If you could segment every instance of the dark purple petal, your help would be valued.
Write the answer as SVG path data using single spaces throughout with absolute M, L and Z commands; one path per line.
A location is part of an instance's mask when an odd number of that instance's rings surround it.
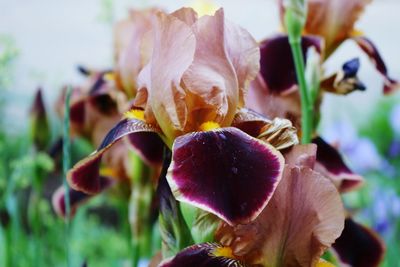
M 73 102 L 70 107 L 70 122 L 81 126 L 84 124 L 86 115 L 86 110 L 85 101 L 83 98 Z
M 291 90 L 297 83 L 297 81 L 292 54 L 287 35 L 278 35 L 263 41 L 260 45 L 260 50 L 261 54 L 260 63 L 260 72 L 267 86 L 273 94 L 281 94 Z M 302 47 L 304 60 L 306 60 L 306 53 L 309 48 L 314 47 L 320 54 L 322 50 L 322 39 L 314 36 L 303 36 L 302 41 Z
M 230 224 L 247 223 L 255 219 L 271 198 L 282 176 L 284 161 L 283 156 L 274 147 L 235 128 L 231 127 L 211 131 L 190 133 L 179 137 L 175 140 L 173 147 L 173 159 L 168 172 L 167 179 L 176 198 L 181 201 L 186 202 L 210 212 L 218 216 Z
M 66 197 L 65 191 L 65 187 L 61 186 L 54 194 L 52 200 L 53 207 L 55 211 L 59 216 L 64 217 L 66 216 L 65 195 Z M 74 215 L 79 205 L 87 200 L 92 196 L 82 192 L 74 190 L 70 188 L 68 192 L 69 192 L 69 197 L 71 216 Z M 99 177 L 100 183 L 100 192 L 108 188 L 112 185 L 112 181 L 108 178 L 101 176 Z
M 156 133 L 142 132 L 144 133 L 137 133 L 133 135 L 128 136 L 129 143 L 133 146 L 134 149 L 147 164 L 154 166 L 158 166 L 162 163 L 163 157 L 164 144 L 160 136 Z
M 338 254 L 341 261 L 353 267 L 377 267 L 382 259 L 385 249 L 384 245 L 376 233 L 369 229 L 355 222 L 351 218 L 345 219 L 345 226 L 341 236 L 337 239 L 333 245 L 333 247 Z
M 366 88 L 364 84 L 358 79 L 357 75 L 360 65 L 359 58 L 355 58 L 344 63 L 341 70 L 329 77 L 325 79 L 321 82 L 321 88 L 326 91 L 339 94 L 347 94 L 352 92 L 356 90 L 364 91 Z
M 345 192 L 353 190 L 358 187 L 362 185 L 363 181 L 362 177 L 358 175 L 353 173 L 347 166 L 343 160 L 342 157 L 336 149 L 327 143 L 322 139 L 322 138 L 318 137 L 312 140 L 317 146 L 317 161 L 315 169 L 323 174 L 329 178 L 336 186 L 340 192 Z
M 122 138 L 126 136 L 144 132 L 151 133 L 155 133 L 159 131 L 156 128 L 140 120 L 132 119 L 124 119 L 110 130 L 97 150 L 86 158 L 77 163 L 68 173 L 67 176 L 68 181 L 72 188 L 76 190 L 81 191 L 87 194 L 97 194 L 101 188 L 99 177 L 99 168 L 103 154 L 113 145 Z
M 400 85 L 399 81 L 393 79 L 388 76 L 388 71 L 384 61 L 376 47 L 372 42 L 372 41 L 367 38 L 363 36 L 358 36 L 360 37 L 355 37 L 353 38 L 358 45 L 369 57 L 375 66 L 378 72 L 383 76 L 384 80 L 384 86 L 383 90 L 385 94 L 388 94 L 400 89 Z
M 194 245 L 185 249 L 180 252 L 172 259 L 167 261 L 160 264 L 160 267 L 234 267 L 246 267 L 243 263 L 238 260 L 231 257 L 227 257 L 226 255 L 220 256 L 220 251 L 227 250 L 230 252 L 230 248 L 224 247 L 218 244 L 212 243 L 204 243 L 202 244 Z
M 236 128 L 237 128 L 254 137 L 256 137 L 260 134 L 263 127 L 267 124 L 271 123 L 271 121 L 259 113 L 256 112 L 250 109 L 244 108 L 242 108 L 236 113 L 233 121 L 231 125 Z

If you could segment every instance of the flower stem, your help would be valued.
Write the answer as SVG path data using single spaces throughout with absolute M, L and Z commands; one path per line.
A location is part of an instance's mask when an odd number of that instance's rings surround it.
M 296 74 L 298 82 L 300 92 L 301 102 L 301 109 L 302 113 L 301 122 L 302 127 L 301 129 L 302 133 L 301 138 L 301 143 L 306 144 L 311 142 L 313 126 L 313 104 L 308 93 L 309 92 L 306 81 L 305 74 L 305 66 L 304 62 L 302 49 L 301 44 L 301 38 L 297 38 L 293 39 L 289 36 L 289 40 L 295 65 Z
M 64 113 L 63 132 L 63 174 L 64 178 L 63 181 L 63 185 L 65 189 L 66 194 L 65 195 L 65 205 L 66 209 L 65 222 L 66 253 L 67 267 L 71 266 L 70 255 L 70 247 L 69 243 L 70 233 L 70 201 L 68 191 L 69 193 L 69 187 L 66 179 L 67 173 L 70 168 L 70 106 L 71 88 L 68 88 L 66 93 Z

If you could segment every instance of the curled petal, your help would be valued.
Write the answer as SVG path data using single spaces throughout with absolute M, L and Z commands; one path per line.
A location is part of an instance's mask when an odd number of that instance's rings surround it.
M 276 118 L 271 121 L 260 114 L 256 112 L 245 108 L 241 108 L 236 114 L 233 121 L 232 126 L 238 128 L 243 131 L 252 136 L 267 142 L 274 146 L 275 148 L 279 150 L 287 148 L 298 143 L 297 131 L 290 121 L 286 119 Z
M 243 263 L 233 257 L 231 253 L 231 249 L 228 247 L 224 247 L 218 244 L 214 243 L 202 243 L 187 248 L 178 253 L 174 258 L 161 263 L 158 267 L 186 267 L 190 266 L 197 267 L 246 267 Z
M 55 211 L 59 216 L 64 218 L 66 215 L 65 196 L 66 198 L 65 190 L 65 186 L 60 186 L 53 195 L 52 200 L 52 204 Z M 74 189 L 69 189 L 68 193 L 69 195 L 71 216 L 75 216 L 74 215 L 77 209 L 82 203 L 88 200 L 91 196 L 82 192 L 73 190 Z M 100 191 L 106 190 L 108 188 L 112 185 L 112 181 L 110 179 L 103 176 L 99 176 L 100 184 Z
M 277 150 L 270 145 L 260 140 L 254 138 L 235 128 L 230 127 L 206 132 L 197 132 L 178 137 L 173 146 L 173 160 L 169 169 L 167 179 L 176 198 L 181 201 L 186 202 L 216 215 L 231 225 L 249 222 L 255 219 L 267 204 L 281 178 L 283 166 L 283 157 Z
M 344 223 L 344 211 L 338 191 L 328 179 L 306 167 L 286 165 L 283 177 L 269 203 L 255 221 L 244 225 L 239 225 L 232 227 L 226 224 L 222 224 L 216 234 L 216 240 L 225 246 L 232 247 L 233 254 L 241 258 L 248 264 L 267 267 L 282 266 L 299 266 L 304 267 L 315 266 L 323 252 L 332 245 L 342 232 Z
M 260 45 L 261 58 L 260 59 L 260 73 L 271 93 L 276 94 L 282 94 L 290 92 L 296 89 L 297 80 L 295 70 L 292 54 L 287 35 L 277 35 L 262 42 Z M 314 36 L 302 36 L 302 48 L 304 60 L 306 60 L 306 52 L 310 47 L 314 47 L 319 54 L 322 54 L 323 42 L 321 38 Z
M 342 157 L 336 149 L 324 141 L 322 138 L 318 137 L 313 140 L 313 143 L 317 145 L 317 163 L 315 169 L 323 174 L 329 178 L 333 182 L 340 192 L 347 192 L 355 189 L 359 187 L 363 184 L 363 177 L 353 173 L 347 166 L 343 160 Z
M 345 222 L 345 226 L 341 236 L 336 241 L 333 245 L 333 247 L 338 254 L 342 262 L 348 264 L 353 267 L 375 267 L 379 266 L 384 254 L 385 249 L 384 244 L 377 234 L 371 230 L 354 221 L 350 218 L 347 218 Z
M 77 163 L 68 173 L 67 176 L 68 181 L 72 188 L 78 191 L 81 191 L 87 194 L 95 194 L 99 192 L 101 188 L 101 185 L 99 177 L 99 168 L 103 154 L 122 138 L 129 135 L 146 132 L 155 133 L 159 131 L 154 127 L 140 120 L 132 119 L 123 119 L 108 132 L 108 133 L 97 150 L 86 158 Z
M 393 79 L 388 76 L 388 71 L 384 61 L 376 47 L 372 42 L 372 41 L 365 37 L 361 36 L 358 36 L 353 38 L 361 49 L 368 55 L 370 59 L 373 63 L 378 72 L 383 76 L 384 80 L 384 84 L 383 93 L 388 94 L 400 89 L 400 85 L 399 81 Z
M 358 79 L 357 74 L 358 70 L 360 66 L 359 60 L 360 59 L 356 58 L 346 62 L 342 67 L 342 70 L 336 73 L 325 79 L 321 83 L 321 88 L 326 91 L 335 93 L 340 94 L 347 94 L 352 92 L 356 90 L 364 91 L 366 88 L 364 84 Z

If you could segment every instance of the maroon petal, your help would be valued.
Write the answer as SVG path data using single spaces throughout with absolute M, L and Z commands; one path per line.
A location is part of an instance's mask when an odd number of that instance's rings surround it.
M 157 166 L 161 165 L 163 158 L 164 144 L 160 136 L 156 133 L 142 132 L 144 133 L 139 133 L 133 134 L 128 136 L 129 143 L 133 146 L 134 149 L 147 164 L 153 166 Z
M 376 47 L 372 42 L 372 41 L 367 38 L 363 36 L 358 36 L 360 37 L 355 37 L 353 38 L 361 49 L 367 54 L 375 66 L 378 72 L 383 75 L 384 81 L 384 86 L 383 90 L 385 94 L 388 94 L 393 92 L 396 90 L 400 89 L 400 83 L 396 80 L 393 79 L 388 76 L 388 71 L 384 61 Z
M 260 63 L 260 72 L 267 86 L 273 93 L 278 94 L 286 93 L 291 90 L 293 86 L 297 84 L 297 80 L 295 70 L 292 54 L 287 35 L 278 35 L 263 41 L 260 45 L 260 50 L 261 54 Z M 319 54 L 322 50 L 322 39 L 314 36 L 304 36 L 302 39 L 302 47 L 304 60 L 306 60 L 306 52 L 311 47 L 315 47 L 315 48 Z
M 233 127 L 237 128 L 254 137 L 256 137 L 260 134 L 263 127 L 271 122 L 270 120 L 259 113 L 250 109 L 244 108 L 242 108 L 236 113 L 233 121 L 232 124 Z
M 345 219 L 345 226 L 341 236 L 337 239 L 333 245 L 333 247 L 338 254 L 341 261 L 353 267 L 377 267 L 382 259 L 385 249 L 384 245 L 376 233 L 369 229 L 355 222 L 350 218 Z
M 247 223 L 256 218 L 266 205 L 273 194 L 282 176 L 284 161 L 283 156 L 274 147 L 235 128 L 230 127 L 211 131 L 190 133 L 179 137 L 175 140 L 173 147 L 173 160 L 168 171 L 167 179 L 176 198 L 181 201 L 186 202 L 210 212 L 218 216 L 230 224 Z
M 357 188 L 362 185 L 363 181 L 363 177 L 353 173 L 347 166 L 343 161 L 342 157 L 336 149 L 327 143 L 321 138 L 317 136 L 313 141 L 317 146 L 317 161 L 315 167 L 315 169 L 323 174 L 329 178 L 336 186 L 340 192 L 345 192 L 353 190 Z
M 129 135 L 146 132 L 155 133 L 159 131 L 156 128 L 140 120 L 132 119 L 124 119 L 111 129 L 108 133 L 97 150 L 86 158 L 77 163 L 68 173 L 67 176 L 68 181 L 72 188 L 76 190 L 81 191 L 87 194 L 96 194 L 101 190 L 99 175 L 99 168 L 103 154 L 113 145 L 122 138 Z
M 52 204 L 55 211 L 59 216 L 64 217 L 66 216 L 65 195 L 66 197 L 65 190 L 65 186 L 60 186 L 53 195 L 52 200 Z M 91 196 L 82 192 L 74 190 L 70 188 L 68 192 L 69 193 L 69 197 L 71 216 L 75 216 L 74 215 L 79 205 L 88 200 Z M 102 176 L 99 177 L 100 181 L 100 192 L 108 188 L 112 185 L 112 181 L 108 178 Z
M 246 267 L 243 263 L 229 255 L 231 251 L 230 248 L 221 246 L 221 245 L 213 243 L 204 243 L 195 245 L 194 245 L 183 250 L 179 253 L 172 259 L 162 263 L 158 266 L 163 267 L 189 267 L 187 266 L 196 267 Z

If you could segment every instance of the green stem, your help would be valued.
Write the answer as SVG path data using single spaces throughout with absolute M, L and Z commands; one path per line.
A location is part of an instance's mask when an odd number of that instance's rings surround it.
M 304 62 L 302 49 L 301 44 L 301 39 L 291 39 L 289 36 L 289 41 L 291 48 L 295 65 L 296 74 L 299 86 L 301 101 L 301 107 L 302 115 L 301 119 L 302 129 L 301 141 L 304 145 L 311 142 L 313 125 L 313 104 L 308 93 L 307 85 L 305 77 L 305 66 Z
M 70 255 L 70 247 L 69 243 L 70 233 L 70 215 L 71 211 L 70 210 L 69 187 L 66 179 L 67 173 L 70 168 L 70 106 L 71 88 L 68 88 L 66 94 L 64 113 L 63 132 L 63 174 L 64 178 L 63 180 L 63 184 L 65 191 L 65 205 L 66 209 L 65 222 L 66 253 L 67 267 L 71 266 Z

